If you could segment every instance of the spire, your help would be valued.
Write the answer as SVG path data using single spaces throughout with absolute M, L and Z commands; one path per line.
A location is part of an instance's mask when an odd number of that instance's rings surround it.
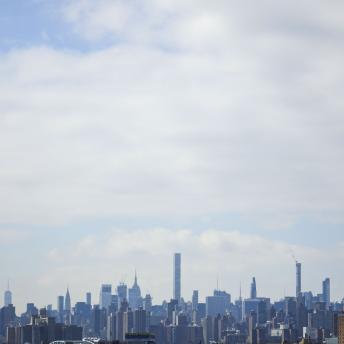
M 242 291 L 241 282 L 240 280 L 239 294 L 239 300 L 242 300 Z
M 65 309 L 66 311 L 70 311 L 71 309 L 71 300 L 69 291 L 69 287 L 67 285 L 67 290 L 65 298 Z
M 137 273 L 135 268 L 135 272 L 134 283 L 133 287 L 137 287 L 138 286 L 137 281 Z
M 256 281 L 255 277 L 253 277 L 251 285 L 251 289 L 250 298 L 253 299 L 257 298 L 257 294 Z

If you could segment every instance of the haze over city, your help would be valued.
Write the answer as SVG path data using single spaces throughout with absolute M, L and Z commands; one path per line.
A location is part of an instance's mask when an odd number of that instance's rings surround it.
M 84 300 L 86 291 L 98 296 L 101 283 L 132 285 L 136 269 L 143 295 L 150 294 L 156 304 L 173 297 L 173 253 L 182 252 L 182 296 L 189 300 L 196 288 L 202 300 L 216 289 L 225 290 L 238 299 L 241 284 L 243 297 L 250 297 L 252 277 L 256 276 L 258 293 L 274 300 L 295 295 L 295 260 L 302 262 L 302 290 L 321 294 L 323 279 L 330 277 L 332 301 L 340 301 L 344 298 L 343 254 L 344 154 L 343 79 L 344 39 L 343 2 L 303 1 L 274 2 L 183 1 L 37 0 L 5 0 L 0 3 L 0 269 L 0 293 L 5 292 L 9 280 L 13 301 L 18 312 L 24 312 L 29 301 L 40 307 L 56 303 L 56 295 L 64 295 L 68 286 L 73 302 Z

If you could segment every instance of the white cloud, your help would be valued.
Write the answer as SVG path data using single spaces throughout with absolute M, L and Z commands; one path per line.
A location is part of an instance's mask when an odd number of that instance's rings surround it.
M 80 52 L 54 49 L 48 46 L 12 51 L 0 54 L 0 219 L 5 223 L 40 224 L 50 225 L 86 222 L 90 219 L 117 218 L 159 218 L 168 224 L 171 218 L 194 218 L 235 213 L 257 219 L 257 226 L 287 230 L 301 217 L 321 218 L 323 222 L 343 221 L 344 188 L 343 141 L 344 124 L 343 117 L 343 40 L 342 1 L 282 2 L 269 1 L 230 3 L 226 1 L 82 1 L 61 1 L 63 17 L 80 37 L 91 42 L 113 42 L 112 46 L 103 50 Z M 195 284 L 201 285 L 203 295 L 211 289 L 217 273 L 214 265 L 223 269 L 224 286 L 234 293 L 238 279 L 247 280 L 256 270 L 262 280 L 270 271 L 276 278 L 275 292 L 285 283 L 289 285 L 293 270 L 290 266 L 287 244 L 232 232 L 207 231 L 197 234 L 191 229 L 174 232 L 165 228 L 127 233 L 123 230 L 112 232 L 105 240 L 104 231 L 85 238 L 65 255 L 73 261 L 69 266 L 65 260 L 62 247 L 57 247 L 48 254 L 55 274 L 42 275 L 39 283 L 44 287 L 66 280 L 81 288 L 91 279 L 94 290 L 111 275 L 117 281 L 125 271 L 140 261 L 143 283 L 157 296 L 170 286 L 170 272 L 166 272 L 173 250 L 183 250 L 189 274 L 185 292 L 188 296 Z M 299 244 L 301 259 L 328 265 L 324 271 L 338 278 L 337 285 L 343 284 L 335 270 L 342 258 L 338 253 L 317 251 Z M 310 267 L 309 287 L 320 279 L 319 272 Z M 56 291 L 56 287 L 44 293 L 46 301 Z M 99 264 L 98 257 L 106 257 L 112 263 Z M 4 238 L 14 236 L 10 231 L 0 233 Z M 154 277 L 153 271 L 160 271 L 161 276 Z M 54 36 L 48 31 L 50 45 Z M 269 285 L 261 287 L 270 293 Z M 201 272 L 209 276 L 205 282 Z
M 265 213 L 278 219 L 308 213 L 327 212 L 341 214 L 344 197 L 342 142 L 344 124 L 339 114 L 343 107 L 338 89 L 343 79 L 339 72 L 327 75 L 326 87 L 322 87 L 322 80 L 315 80 L 322 71 L 315 56 L 310 62 L 314 69 L 290 77 L 288 70 L 282 71 L 287 81 L 271 79 L 277 65 L 256 56 L 249 57 L 234 53 L 220 57 L 210 55 L 204 56 L 190 52 L 181 54 L 127 45 L 84 55 L 59 52 L 44 47 L 14 52 L 2 57 L 0 86 L 1 94 L 1 167 L 0 178 L 2 207 L 0 211 L 3 221 L 43 223 L 67 222 L 73 219 L 119 215 L 166 214 L 170 216 L 177 213 L 195 216 L 223 212 Z M 295 88 L 285 89 L 293 84 Z

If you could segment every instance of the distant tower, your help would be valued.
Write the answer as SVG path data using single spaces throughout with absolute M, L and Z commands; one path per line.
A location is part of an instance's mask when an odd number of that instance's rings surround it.
M 148 326 L 147 325 L 147 314 L 146 310 L 145 310 L 140 307 L 140 308 L 134 311 L 133 318 L 133 329 L 134 333 L 146 333 L 147 331 Z
M 143 306 L 144 306 L 143 308 L 148 312 L 150 312 L 152 307 L 152 298 L 150 294 L 146 294 L 146 295 L 143 301 Z
M 323 296 L 323 300 L 326 304 L 326 308 L 329 309 L 330 305 L 330 280 L 331 279 L 327 278 L 323 281 L 322 292 Z
M 251 289 L 250 298 L 253 299 L 257 298 L 257 294 L 256 281 L 255 277 L 253 277 L 251 285 Z
M 86 301 L 87 305 L 91 305 L 92 301 L 90 300 L 92 299 L 91 292 L 87 292 L 86 295 Z
M 67 288 L 67 290 L 65 298 L 65 306 L 64 308 L 66 312 L 71 312 L 71 300 L 69 290 L 69 288 Z
M 69 290 L 68 286 L 65 298 L 65 324 L 70 325 L 71 323 L 71 300 Z
M 243 304 L 242 291 L 241 281 L 240 280 L 239 294 L 239 298 L 238 302 L 239 308 L 239 318 L 240 320 L 244 320 L 243 308 Z
M 192 296 L 192 310 L 196 310 L 197 312 L 198 308 L 199 294 L 198 290 L 194 290 Z
M 173 284 L 173 299 L 177 300 L 178 302 L 179 303 L 180 303 L 181 295 L 181 254 L 179 253 L 175 253 L 174 256 L 174 265 Z
M 127 300 L 127 285 L 125 283 L 121 282 L 120 283 L 117 287 L 118 302 L 120 303 L 118 305 L 120 308 L 122 301 Z
M 135 270 L 135 272 L 134 283 L 132 287 L 133 288 L 129 288 L 128 293 L 129 305 L 130 307 L 133 311 L 139 308 L 140 307 L 142 307 L 142 303 L 141 292 L 140 288 L 137 282 L 137 275 Z
M 65 296 L 61 295 L 59 297 L 58 295 L 57 302 L 58 318 L 58 322 L 63 323 L 64 307 L 64 297 Z
M 6 307 L 10 305 L 11 303 L 12 305 L 12 294 L 10 290 L 9 282 L 8 280 L 7 289 L 4 294 L 4 304 Z
M 101 309 L 103 308 L 107 309 L 110 305 L 111 304 L 112 292 L 112 288 L 111 284 L 102 284 L 101 286 L 99 298 L 99 304 Z
M 301 293 L 301 263 L 300 263 L 296 261 L 296 297 L 298 297 Z

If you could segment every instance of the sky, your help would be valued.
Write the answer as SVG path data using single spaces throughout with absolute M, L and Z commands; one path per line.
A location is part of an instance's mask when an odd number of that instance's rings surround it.
M 344 225 L 344 68 L 344 3 L 340 1 L 291 1 L 117 0 L 0 0 L 0 293 L 4 292 L 9 279 L 15 305 L 20 313 L 29 301 L 40 307 L 51 304 L 56 307 L 56 297 L 70 288 L 72 303 L 84 300 L 87 290 L 93 293 L 93 302 L 98 303 L 100 283 L 133 283 L 135 268 L 142 292 L 152 294 L 154 304 L 172 298 L 172 261 L 174 252 L 182 252 L 182 295 L 189 301 L 193 289 L 199 289 L 201 300 L 217 286 L 238 298 L 240 282 L 244 296 L 248 296 L 251 277 L 256 276 L 258 295 L 277 299 L 295 293 L 295 267 L 293 255 L 303 264 L 303 290 L 320 293 L 322 279 L 330 276 L 333 301 L 343 299 Z

